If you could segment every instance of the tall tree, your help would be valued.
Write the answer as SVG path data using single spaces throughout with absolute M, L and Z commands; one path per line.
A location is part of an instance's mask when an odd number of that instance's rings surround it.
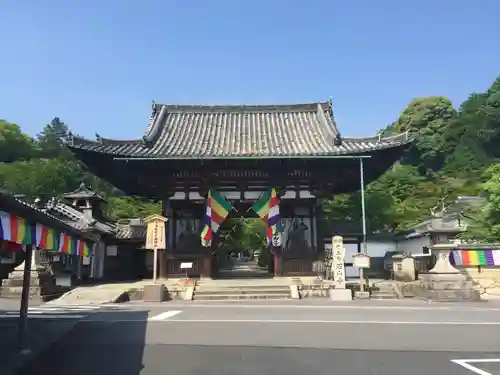
M 451 120 L 456 117 L 456 112 L 450 100 L 444 97 L 439 96 L 435 97 L 421 98 L 412 100 L 407 107 L 402 113 L 394 126 L 399 131 L 408 131 L 416 137 L 416 141 L 409 153 L 406 162 L 419 167 L 424 171 L 427 170 L 437 171 L 443 166 L 446 156 L 452 146 L 447 136 Z
M 55 117 L 50 123 L 45 126 L 42 132 L 37 135 L 37 141 L 41 157 L 49 158 L 60 157 L 68 157 L 71 155 L 65 146 L 64 148 L 64 143 L 67 139 L 69 130 L 68 131 L 68 126 L 57 117 Z
M 35 145 L 33 139 L 26 134 L 22 132 L 18 125 L 2 120 L 0 120 L 0 162 L 5 163 L 9 163 L 21 160 L 26 160 L 34 156 L 36 153 Z

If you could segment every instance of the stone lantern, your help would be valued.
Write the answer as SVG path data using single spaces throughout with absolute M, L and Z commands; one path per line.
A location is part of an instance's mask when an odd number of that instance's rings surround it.
M 431 210 L 431 219 L 427 227 L 431 240 L 431 252 L 436 257 L 436 262 L 433 268 L 426 273 L 420 273 L 419 278 L 422 296 L 430 300 L 446 301 L 459 300 L 479 300 L 480 296 L 479 291 L 475 290 L 471 281 L 450 263 L 450 253 L 455 249 L 456 245 L 450 242 L 458 236 L 457 235 L 467 230 L 467 226 L 460 221 L 458 217 L 449 219 L 445 219 L 445 208 L 442 200 L 440 210 Z

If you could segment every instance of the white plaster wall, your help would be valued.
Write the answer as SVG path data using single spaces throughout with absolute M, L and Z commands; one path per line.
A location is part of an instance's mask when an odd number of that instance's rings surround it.
M 344 263 L 353 263 L 353 256 L 358 253 L 358 245 L 356 244 L 344 244 L 345 252 L 346 250 L 345 254 Z M 346 278 L 355 278 L 359 277 L 359 270 L 356 268 L 350 266 L 346 266 L 345 269 Z
M 414 255 L 423 254 L 423 247 L 429 247 L 431 244 L 429 236 L 421 237 L 410 239 L 398 241 L 397 246 L 397 250 L 405 252 Z
M 397 243 L 392 241 L 382 242 L 368 241 L 367 244 L 367 249 L 368 255 L 369 255 L 373 257 L 381 257 L 385 256 L 386 252 L 391 251 L 396 251 L 397 249 Z

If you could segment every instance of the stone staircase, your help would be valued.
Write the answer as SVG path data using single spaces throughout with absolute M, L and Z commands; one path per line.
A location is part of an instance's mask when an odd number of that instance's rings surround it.
M 246 282 L 243 280 L 235 280 L 197 281 L 192 300 L 248 300 L 291 299 L 290 286 L 284 283 L 278 282 L 272 279 L 253 279 Z
M 397 299 L 401 299 L 405 298 L 403 289 L 400 287 L 399 283 L 392 282 L 388 282 L 372 284 L 370 287 L 370 295 L 371 299 L 378 300 Z
M 267 268 L 259 267 L 256 263 L 252 262 L 242 262 L 236 261 L 231 267 L 227 268 L 222 268 L 218 270 L 218 278 L 227 279 L 239 279 L 262 278 L 269 278 L 269 273 Z

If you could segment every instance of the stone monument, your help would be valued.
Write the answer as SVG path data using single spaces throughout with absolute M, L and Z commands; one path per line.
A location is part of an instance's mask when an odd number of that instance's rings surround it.
M 340 236 L 333 236 L 332 239 L 332 266 L 333 288 L 329 290 L 330 299 L 334 301 L 341 301 L 352 300 L 352 293 L 350 289 L 346 289 L 345 272 L 345 268 L 344 264 L 345 258 L 345 249 L 343 243 L 343 238 Z
M 436 301 L 451 301 L 470 300 L 475 301 L 480 300 L 480 295 L 479 291 L 474 289 L 473 283 L 463 274 L 450 263 L 450 253 L 456 246 L 451 242 L 458 234 L 463 232 L 467 229 L 466 225 L 462 224 L 459 219 L 445 220 L 445 208 L 443 200 L 440 203 L 440 211 L 437 207 L 431 210 L 431 219 L 427 227 L 431 240 L 431 252 L 436 258 L 436 262 L 433 268 L 426 273 L 419 274 L 420 287 L 416 290 L 418 297 Z

